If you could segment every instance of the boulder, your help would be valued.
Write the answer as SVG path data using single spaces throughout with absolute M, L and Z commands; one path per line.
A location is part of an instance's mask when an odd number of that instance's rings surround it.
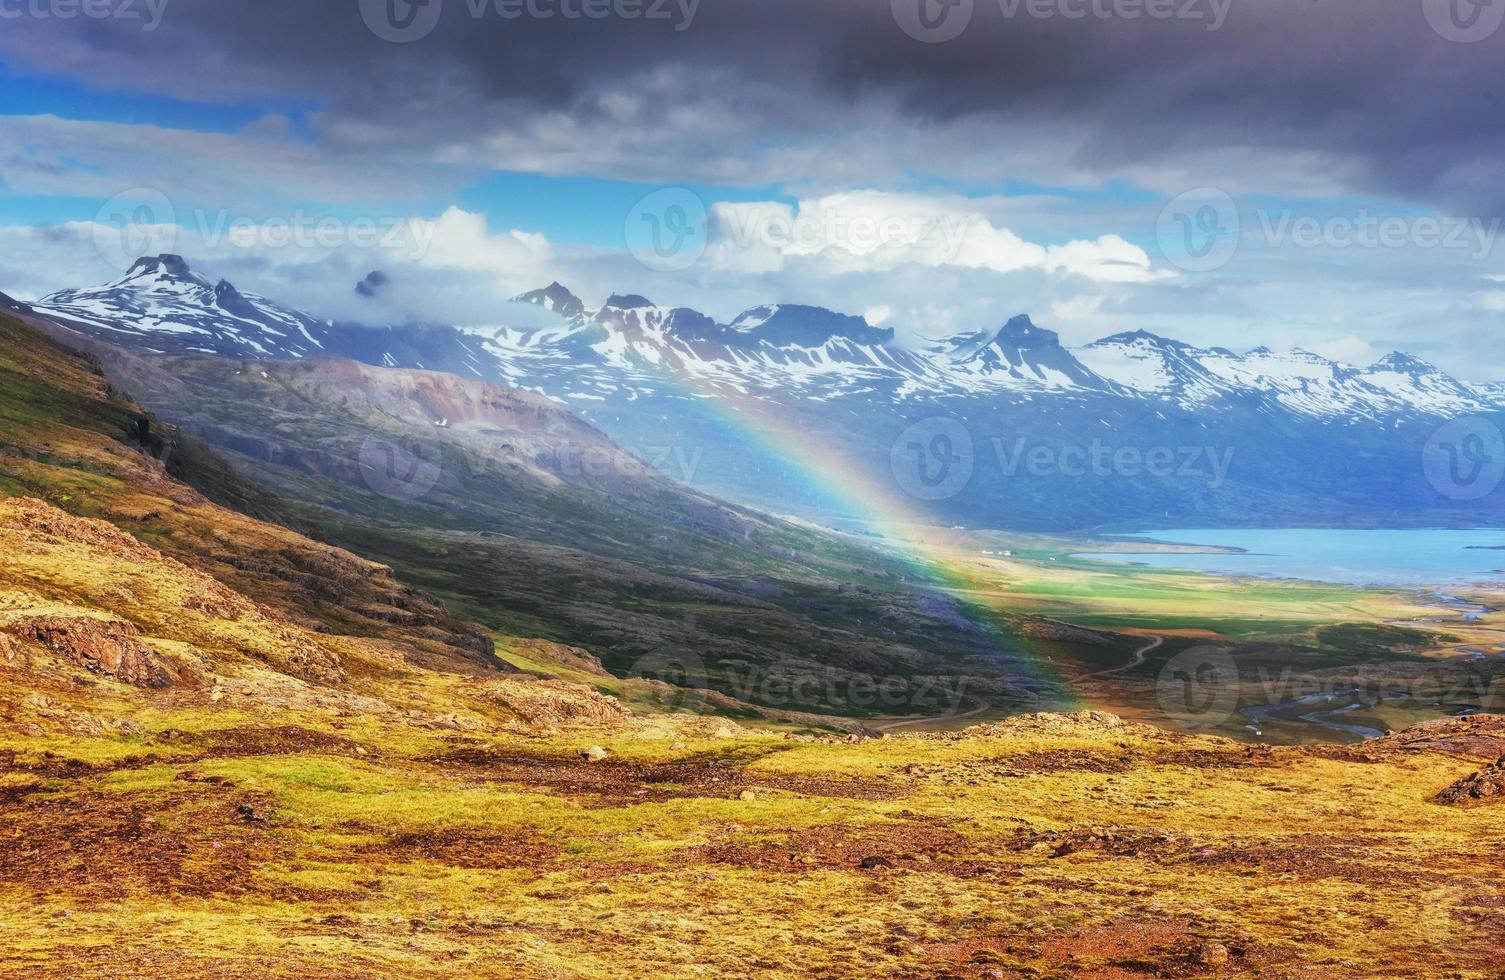
M 143 642 L 135 626 L 127 621 L 80 615 L 19 616 L 7 625 L 10 632 L 25 639 L 36 641 L 66 660 L 89 671 L 106 675 L 126 683 L 149 688 L 164 688 L 171 685 L 172 679 L 165 660 Z
M 1505 755 L 1502 755 L 1495 763 L 1459 780 L 1439 793 L 1437 799 L 1444 804 L 1455 805 L 1505 799 Z

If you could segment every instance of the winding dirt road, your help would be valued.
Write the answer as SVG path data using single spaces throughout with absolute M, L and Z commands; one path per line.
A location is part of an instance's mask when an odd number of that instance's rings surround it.
M 1129 671 L 1143 665 L 1146 661 L 1148 654 L 1162 645 L 1165 637 L 1155 636 L 1147 643 L 1136 650 L 1130 661 L 1120 666 L 1086 674 L 1079 677 L 1078 681 L 1113 675 Z
M 991 709 L 991 705 L 988 701 L 978 700 L 978 706 L 963 713 L 951 715 L 932 716 L 884 723 L 870 726 L 878 731 L 889 731 L 905 727 L 926 724 L 947 723 L 976 716 L 984 713 Z

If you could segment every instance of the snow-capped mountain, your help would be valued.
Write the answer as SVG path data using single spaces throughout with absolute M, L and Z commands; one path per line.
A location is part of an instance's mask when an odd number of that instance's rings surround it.
M 475 377 L 496 378 L 499 370 L 484 352 L 467 344 L 465 337 L 449 326 L 411 323 L 377 327 L 322 319 L 237 288 L 223 278 L 216 283 L 193 271 L 181 256 L 168 254 L 139 258 L 123 277 L 102 286 L 62 290 L 29 305 L 33 311 L 103 340 L 161 354 L 203 354 L 239 358 L 296 359 L 320 355 L 345 357 L 383 366 L 449 371 Z M 354 287 L 361 296 L 375 296 L 388 281 L 384 273 L 374 271 Z
M 1045 388 L 1108 391 L 1113 388 L 1111 382 L 1091 370 L 1062 346 L 1056 333 L 1037 327 L 1027 315 L 1013 317 L 989 342 L 977 344 L 975 334 L 949 344 L 949 364 L 952 370 L 970 378 L 1001 379 Z
M 1181 410 L 1206 412 L 1259 405 L 1327 421 L 1382 421 L 1400 415 L 1448 416 L 1505 407 L 1505 384 L 1469 385 L 1399 351 L 1368 367 L 1353 367 L 1304 351 L 1204 349 L 1142 331 L 1117 334 L 1076 349 L 1062 346 L 1057 335 L 1020 315 L 998 329 L 968 334 L 918 350 L 896 344 L 893 330 L 870 326 L 863 318 L 811 306 L 784 304 L 755 307 L 724 324 L 693 309 L 662 307 L 637 294 L 618 294 L 594 311 L 558 281 L 515 298 L 558 315 L 558 325 L 537 329 L 409 324 L 375 327 L 324 320 L 196 274 L 179 255 L 143 256 L 124 276 L 103 286 L 63 290 L 32 304 L 36 311 L 102 337 L 161 353 L 202 353 L 236 357 L 299 358 L 322 354 L 344 356 L 392 367 L 422 367 L 506 381 L 562 399 L 650 393 L 668 379 L 757 390 L 816 401 L 877 392 L 906 401 L 1001 394 L 1104 396 L 1168 403 Z M 365 296 L 382 288 L 387 276 L 375 271 L 355 287 Z
M 36 311 L 110 342 L 161 353 L 285 359 L 331 354 L 382 366 L 436 370 L 511 384 L 565 405 L 647 459 L 669 451 L 695 457 L 697 486 L 734 499 L 789 510 L 830 511 L 832 501 L 806 484 L 811 467 L 894 484 L 892 449 L 901 434 L 942 419 L 965 427 L 975 458 L 971 478 L 946 497 L 925 500 L 940 518 L 1014 527 L 1077 528 L 1117 521 L 1275 524 L 1456 521 L 1460 500 L 1431 484 L 1421 462 L 1423 448 L 1446 421 L 1480 414 L 1505 425 L 1505 384 L 1468 384 L 1401 352 L 1360 368 L 1301 351 L 1204 349 L 1139 330 L 1071 349 L 1026 316 L 917 350 L 860 317 L 796 304 L 758 306 L 724 322 L 695 310 L 660 306 L 640 294 L 616 294 L 594 309 L 558 282 L 515 298 L 556 315 L 546 326 L 401 324 L 383 327 L 330 323 L 198 276 L 174 255 L 143 259 L 122 279 L 98 288 L 61 291 L 35 304 Z M 840 459 L 790 458 L 793 445 L 814 446 Z M 360 284 L 375 292 L 386 281 L 379 275 Z
M 1108 336 L 1075 352 L 1095 372 L 1134 392 L 1162 397 L 1188 409 L 1213 408 L 1221 403 L 1265 401 L 1295 414 L 1330 420 L 1383 420 L 1406 414 L 1449 416 L 1475 411 L 1488 411 L 1505 404 L 1492 386 L 1471 386 L 1456 380 L 1429 364 L 1396 351 L 1367 368 L 1355 368 L 1297 348 L 1281 354 L 1262 346 L 1241 355 L 1224 348 L 1203 349 L 1141 331 Z
M 996 331 L 967 334 L 917 350 L 895 345 L 892 331 L 871 327 L 863 319 L 809 306 L 784 305 L 753 308 L 724 325 L 694 310 L 661 308 L 640 296 L 614 296 L 593 312 L 557 282 L 516 299 L 563 313 L 559 327 L 537 331 L 468 327 L 503 364 L 509 378 L 518 384 L 539 383 L 562 368 L 576 372 L 580 386 L 556 377 L 551 394 L 566 397 L 580 389 L 604 395 L 669 372 L 825 401 L 845 393 L 879 390 L 906 400 L 1001 393 L 1099 395 L 1167 402 L 1182 410 L 1203 411 L 1264 405 L 1328 421 L 1351 419 L 1382 420 L 1400 414 L 1442 416 L 1501 408 L 1503 385 L 1468 385 L 1415 358 L 1396 352 L 1370 367 L 1356 368 L 1299 349 L 1280 354 L 1260 347 L 1241 355 L 1224 348 L 1204 349 L 1142 331 L 1115 335 L 1074 350 L 1061 345 L 1058 335 L 1021 314 Z M 594 369 L 604 364 L 618 370 L 606 376 Z
M 532 291 L 516 298 L 516 301 L 534 304 L 563 317 L 576 317 L 584 313 L 584 304 L 561 284 L 556 281 L 544 288 Z
M 716 388 L 800 391 L 822 401 L 842 392 L 871 391 L 876 384 L 891 388 L 926 375 L 930 366 L 914 353 L 892 345 L 893 331 L 873 328 L 862 319 L 814 307 L 789 305 L 761 307 L 745 312 L 726 325 L 691 309 L 662 307 L 639 295 L 612 295 L 601 308 L 587 311 L 580 301 L 556 285 L 516 298 L 552 309 L 578 309 L 554 327 L 527 331 L 505 326 L 464 328 L 495 360 L 506 381 L 562 398 L 583 400 L 654 395 L 667 385 L 675 389 Z
M 214 283 L 191 270 L 181 256 L 167 254 L 138 259 L 124 276 L 103 286 L 64 290 L 45 297 L 33 305 L 36 312 L 160 353 L 202 353 L 242 357 L 299 358 L 326 350 L 328 324 L 301 312 L 282 307 L 259 295 L 241 293 L 225 279 Z

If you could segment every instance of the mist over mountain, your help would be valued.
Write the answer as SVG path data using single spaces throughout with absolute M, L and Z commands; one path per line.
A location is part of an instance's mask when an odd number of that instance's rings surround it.
M 197 275 L 180 256 L 143 257 L 118 281 L 56 292 L 33 305 L 36 311 L 94 336 L 147 351 L 277 359 L 342 356 L 381 366 L 444 371 L 533 390 L 589 420 L 645 459 L 672 449 L 695 452 L 695 486 L 732 499 L 829 519 L 862 518 L 850 500 L 812 486 L 809 474 L 769 447 L 811 436 L 840 449 L 840 465 L 940 520 L 1013 528 L 1064 529 L 1162 523 L 1271 524 L 1453 521 L 1480 517 L 1481 510 L 1437 491 L 1418 460 L 1429 438 L 1450 419 L 1505 414 L 1501 385 L 1462 382 L 1399 350 L 1367 366 L 1348 365 L 1304 351 L 1205 349 L 1143 331 L 1115 334 L 1075 349 L 1022 313 L 1005 324 L 914 349 L 857 316 L 795 303 L 754 307 L 723 324 L 696 310 L 660 307 L 642 295 L 621 292 L 593 310 L 558 281 L 513 301 L 541 311 L 544 325 L 359 324 L 325 321 Z M 904 432 L 958 424 L 970 476 L 956 485 L 916 495 L 896 471 Z M 378 275 L 361 283 L 374 293 L 386 279 Z

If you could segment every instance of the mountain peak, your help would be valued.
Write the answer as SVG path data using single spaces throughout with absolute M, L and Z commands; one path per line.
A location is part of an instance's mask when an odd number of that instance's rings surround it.
M 649 308 L 653 308 L 654 304 L 645 297 L 637 294 L 614 294 L 606 300 L 605 307 L 625 310 Z
M 557 281 L 553 281 L 548 286 L 525 293 L 513 298 L 513 302 L 526 303 L 539 306 L 568 318 L 579 316 L 584 313 L 584 303 L 566 287 Z
M 1056 332 L 1035 326 L 1028 315 L 1022 314 L 1010 319 L 994 338 L 994 343 L 1002 347 L 1020 350 L 1032 350 L 1059 347 L 1059 336 Z
M 1061 346 L 1057 332 L 1037 327 L 1028 315 L 1018 315 L 1009 320 L 989 342 L 962 360 L 970 369 L 985 374 L 1001 374 L 1024 381 L 1054 387 L 1104 389 L 1107 383 Z
M 1140 329 L 1140 330 L 1122 332 L 1102 338 L 1092 343 L 1090 347 L 1125 345 L 1145 345 L 1158 348 L 1183 350 L 1188 349 L 1190 345 Z
M 1417 375 L 1435 373 L 1437 369 L 1429 363 L 1413 356 L 1399 351 L 1393 351 L 1371 366 L 1370 371 L 1382 371 Z
M 134 278 L 144 274 L 155 273 L 170 277 L 184 279 L 193 278 L 194 274 L 186 261 L 180 254 L 164 253 L 156 256 L 142 256 L 135 261 L 127 272 L 126 278 Z
M 839 337 L 861 345 L 883 345 L 891 342 L 895 335 L 894 330 L 871 327 L 863 317 L 838 313 L 821 307 L 793 304 L 778 304 L 756 307 L 743 312 L 730 325 L 731 331 L 778 346 L 820 347 Z
M 356 284 L 355 289 L 357 295 L 367 298 L 375 298 L 390 282 L 390 277 L 384 272 L 380 270 L 371 270 L 365 278 Z
M 682 340 L 695 341 L 724 341 L 726 330 L 711 317 L 690 308 L 675 308 L 665 317 L 663 325 L 666 333 Z

